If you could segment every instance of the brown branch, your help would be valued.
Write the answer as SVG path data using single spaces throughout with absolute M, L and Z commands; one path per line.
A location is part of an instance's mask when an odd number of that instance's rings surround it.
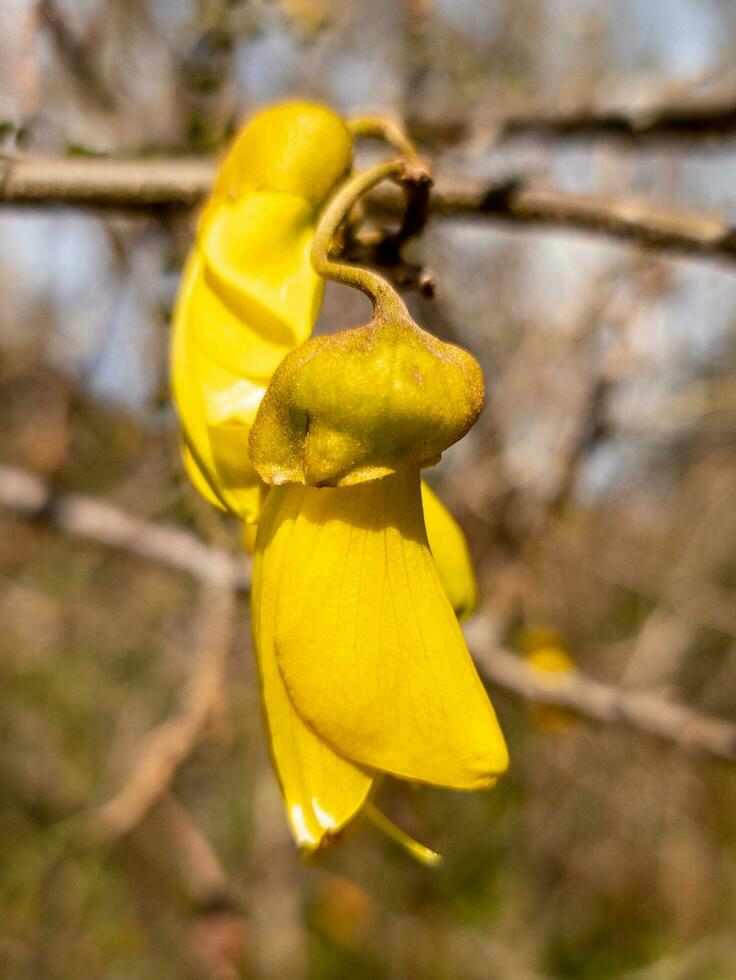
M 459 118 L 434 119 L 410 118 L 406 127 L 413 139 L 429 144 L 453 145 L 468 140 L 475 126 L 481 125 L 491 133 L 496 143 L 517 137 L 553 140 L 616 138 L 629 142 L 660 141 L 690 141 L 728 139 L 736 136 L 736 95 L 729 93 L 717 98 L 697 99 L 646 105 L 641 107 L 582 105 L 545 111 L 536 109 L 513 111 L 484 117 L 475 124 Z
M 87 539 L 101 545 L 116 548 L 193 575 L 198 579 L 245 591 L 249 588 L 250 572 L 245 560 L 239 560 L 225 552 L 207 545 L 182 529 L 144 521 L 94 498 L 73 494 L 56 495 L 33 474 L 10 467 L 0 466 L 0 505 L 28 517 L 46 521 L 64 531 Z
M 619 725 L 660 738 L 690 752 L 701 753 L 736 762 L 736 725 L 697 713 L 689 708 L 653 695 L 629 691 L 601 683 L 578 673 L 563 676 L 558 674 L 550 675 L 549 679 L 529 668 L 521 658 L 498 647 L 493 640 L 493 631 L 487 620 L 480 616 L 466 626 L 467 637 L 474 658 L 483 676 L 492 683 L 527 701 L 566 709 L 584 718 L 602 723 Z
M 147 861 L 152 859 L 166 870 L 167 876 L 175 882 L 179 898 L 183 896 L 190 912 L 194 914 L 194 922 L 203 926 L 215 916 L 233 917 L 245 923 L 246 903 L 239 887 L 229 877 L 209 840 L 186 809 L 174 796 L 171 791 L 166 791 L 151 810 L 145 823 L 145 834 L 137 835 L 132 843 Z
M 467 625 L 466 630 L 472 653 L 484 677 L 523 700 L 565 708 L 585 718 L 603 723 L 618 724 L 643 733 L 656 736 L 681 748 L 736 762 L 736 725 L 700 714 L 686 707 L 651 695 L 631 692 L 598 682 L 579 673 L 565 678 L 555 676 L 553 684 L 546 683 L 517 656 L 498 647 L 487 620 L 479 615 Z M 225 553 L 204 545 L 187 532 L 140 521 L 89 498 L 73 497 L 75 504 L 90 507 L 96 516 L 116 514 L 113 524 L 118 528 L 131 521 L 137 532 L 129 538 L 124 535 L 90 534 L 88 525 L 66 520 L 54 521 L 63 530 L 126 550 L 204 579 L 215 589 L 227 588 L 228 580 L 220 578 L 223 568 L 233 568 L 233 559 Z M 0 468 L 0 504 L 24 516 L 38 515 L 39 504 L 50 496 L 38 479 L 19 470 Z M 208 556 L 212 563 L 200 559 L 183 563 L 178 555 L 173 557 L 163 548 L 142 552 L 139 547 L 142 530 L 155 536 L 163 530 L 183 553 Z M 235 581 L 243 588 L 246 581 L 240 576 Z M 57 506 L 70 498 L 57 498 Z M 189 540 L 189 548 L 181 548 L 185 539 Z
M 227 874 L 209 841 L 186 810 L 170 792 L 165 792 L 151 813 L 153 836 L 160 855 L 168 859 L 177 878 L 183 883 L 185 892 L 192 906 L 198 909 L 216 908 L 230 903 L 232 890 Z
M 97 67 L 92 56 L 92 45 L 74 36 L 62 12 L 58 9 L 54 0 L 39 0 L 37 7 L 39 22 L 47 29 L 64 64 L 75 79 L 86 97 L 94 99 L 101 108 L 109 112 L 115 108 L 118 101 L 114 92 L 104 79 Z
M 724 138 L 736 136 L 736 100 L 700 104 L 696 103 L 630 110 L 622 109 L 597 110 L 593 108 L 583 108 L 567 113 L 537 113 L 509 115 L 502 121 L 501 132 L 504 137 L 523 136 L 562 138 L 571 136 L 587 138 L 602 136 L 615 136 L 631 140 L 660 139 Z
M 736 262 L 736 230 L 717 214 L 677 211 L 635 200 L 576 195 L 556 190 L 532 187 L 519 179 L 484 183 L 445 178 L 439 179 L 431 198 L 431 213 L 436 216 L 474 218 L 519 225 L 554 228 L 618 238 L 641 247 L 684 255 Z M 144 160 L 132 161 L 88 158 L 48 159 L 0 160 L 0 203 L 19 205 L 63 205 L 148 211 L 194 206 L 201 201 L 210 188 L 214 172 L 213 164 L 206 160 Z M 402 210 L 401 196 L 386 189 L 372 195 L 373 206 L 379 213 L 400 214 Z
M 166 794 L 178 769 L 196 747 L 223 695 L 225 665 L 230 645 L 234 605 L 234 592 L 229 586 L 207 580 L 202 588 L 195 640 L 196 660 L 183 694 L 181 712 L 173 718 L 165 721 L 148 734 L 135 753 L 135 766 L 120 790 L 88 819 L 89 836 L 97 842 L 111 845 L 128 835 Z
M 213 161 L 197 158 L 148 159 L 134 160 L 82 157 L 31 158 L 0 158 L 0 203 L 16 205 L 61 205 L 147 211 L 162 209 L 189 207 L 198 204 L 210 190 L 215 172 Z
M 616 199 L 572 194 L 552 189 L 536 188 L 515 180 L 491 184 L 439 180 L 432 204 L 433 214 L 451 217 L 460 216 L 493 219 L 513 225 L 520 224 L 583 232 L 615 237 L 647 249 L 736 261 L 736 230 L 719 216 L 705 213 L 676 211 L 652 205 L 638 199 Z

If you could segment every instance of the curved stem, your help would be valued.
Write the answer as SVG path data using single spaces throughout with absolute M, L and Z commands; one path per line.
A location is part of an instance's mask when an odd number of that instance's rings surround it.
M 375 314 L 403 319 L 410 317 L 403 301 L 387 281 L 373 271 L 332 260 L 329 256 L 329 250 L 336 232 L 352 207 L 360 198 L 383 180 L 391 179 L 398 183 L 410 177 L 411 168 L 401 159 L 381 164 L 349 179 L 342 186 L 328 204 L 319 221 L 312 247 L 311 256 L 312 265 L 317 273 L 325 278 L 356 288 L 369 297 L 373 304 Z
M 347 121 L 348 128 L 353 136 L 358 138 L 363 137 L 383 140 L 396 149 L 408 160 L 412 162 L 419 162 L 419 155 L 415 146 L 398 125 L 389 120 L 382 117 L 356 117 Z

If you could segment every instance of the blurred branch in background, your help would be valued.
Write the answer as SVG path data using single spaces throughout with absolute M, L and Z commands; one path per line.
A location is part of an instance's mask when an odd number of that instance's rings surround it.
M 62 529 L 193 574 L 207 583 L 201 599 L 202 616 L 198 644 L 202 656 L 189 682 L 181 716 L 162 725 L 150 735 L 127 785 L 94 818 L 91 825 L 102 824 L 102 836 L 115 839 L 126 834 L 166 791 L 174 771 L 195 744 L 219 691 L 235 587 L 245 588 L 249 577 L 234 570 L 234 560 L 225 552 L 209 547 L 185 531 L 135 519 L 111 507 L 78 495 L 54 498 L 34 476 L 9 468 L 0 468 L 0 504 L 24 516 L 48 515 Z M 472 652 L 484 677 L 505 690 L 530 702 L 564 708 L 592 721 L 621 725 L 665 740 L 681 748 L 736 762 L 736 725 L 698 714 L 686 707 L 653 696 L 630 692 L 600 683 L 578 673 L 546 679 L 525 665 L 521 658 L 497 646 L 489 620 L 480 614 L 466 627 Z M 140 547 L 146 541 L 157 542 L 153 548 Z M 79 520 L 80 513 L 94 519 Z
M 580 195 L 530 185 L 522 178 L 488 182 L 461 180 L 440 176 L 429 201 L 431 214 L 446 217 L 470 217 L 510 223 L 571 230 L 613 237 L 644 247 L 678 254 L 736 262 L 736 230 L 727 221 L 715 214 L 667 209 L 635 199 Z M 0 161 L 0 203 L 31 206 L 62 205 L 149 211 L 193 206 L 200 202 L 210 188 L 215 169 L 208 160 L 149 160 L 6 158 Z M 394 215 L 401 210 L 400 198 L 389 190 L 380 190 L 371 196 L 375 208 Z
M 28 517 L 48 521 L 63 531 L 112 547 L 119 548 L 147 559 L 160 562 L 191 574 L 203 581 L 236 589 L 248 589 L 250 580 L 249 571 L 244 562 L 208 545 L 182 530 L 143 521 L 95 499 L 74 494 L 56 495 L 32 474 L 9 467 L 0 467 L 0 504 Z
M 712 98 L 687 98 L 680 101 L 653 102 L 649 100 L 641 106 L 626 106 L 598 104 L 581 104 L 559 109 L 542 110 L 533 108 L 484 115 L 481 125 L 492 134 L 494 144 L 514 138 L 565 140 L 583 140 L 611 137 L 634 143 L 657 141 L 712 141 L 716 139 L 730 139 L 736 136 L 736 92 L 729 91 Z M 416 140 L 430 144 L 454 144 L 469 138 L 474 127 L 466 120 L 449 118 L 443 119 L 408 118 L 407 127 Z
M 40 25 L 44 27 L 51 37 L 62 62 L 76 80 L 80 93 L 87 99 L 94 99 L 102 110 L 114 111 L 118 104 L 117 94 L 102 76 L 92 55 L 94 44 L 94 38 L 81 39 L 77 37 L 71 29 L 62 11 L 53 0 L 39 0 L 36 7 L 36 14 Z
M 155 209 L 197 205 L 210 189 L 215 173 L 214 164 L 207 160 L 160 159 L 150 160 L 113 160 L 105 158 L 6 158 L 0 158 L 0 202 L 15 205 L 41 205 L 56 204 L 149 211 Z
M 134 767 L 121 789 L 88 819 L 88 833 L 95 840 L 107 845 L 113 844 L 129 834 L 167 792 L 178 769 L 196 746 L 224 695 L 224 672 L 231 641 L 234 612 L 234 591 L 229 583 L 206 580 L 200 594 L 199 611 L 194 640 L 194 664 L 182 698 L 181 712 L 149 733 L 136 751 Z
M 727 722 L 702 716 L 685 707 L 650 695 L 633 692 L 602 684 L 579 673 L 545 675 L 528 668 L 519 657 L 501 649 L 493 643 L 493 631 L 489 622 L 481 615 L 470 622 L 466 629 L 471 651 L 484 677 L 506 690 L 533 703 L 565 708 L 582 717 L 604 723 L 620 725 L 661 738 L 689 751 L 701 752 L 731 761 L 736 761 L 736 726 Z

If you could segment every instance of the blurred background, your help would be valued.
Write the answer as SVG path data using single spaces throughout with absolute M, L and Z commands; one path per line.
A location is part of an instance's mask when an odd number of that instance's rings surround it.
M 194 219 L 185 209 L 146 214 L 0 206 L 0 465 L 0 564 L 0 976 L 15 979 L 311 978 L 728 980 L 736 974 L 736 768 L 635 731 L 542 711 L 491 684 L 513 763 L 493 792 L 467 795 L 387 783 L 380 802 L 399 823 L 445 856 L 440 870 L 427 871 L 365 826 L 313 865 L 302 865 L 288 836 L 261 722 L 238 528 L 199 499 L 182 476 L 167 377 L 168 322 Z M 481 219 L 433 218 L 410 255 L 435 275 L 435 298 L 409 297 L 421 324 L 470 348 L 485 367 L 489 396 L 480 424 L 429 476 L 466 527 L 479 574 L 482 611 L 494 640 L 523 658 L 551 648 L 588 675 L 625 690 L 682 702 L 705 715 L 736 720 L 736 265 L 667 255 L 604 238 Z M 633 113 L 640 122 L 670 103 L 714 100 L 736 107 L 736 6 L 728 0 L 32 0 L 0 3 L 0 150 L 6 155 L 169 157 L 217 153 L 253 107 L 293 94 L 327 101 L 344 113 L 378 111 L 407 122 L 439 175 L 484 180 L 520 177 L 546 187 L 736 217 L 736 143 L 727 131 L 689 137 L 503 131 L 499 119 L 596 107 Z M 330 330 L 358 323 L 368 312 L 360 298 L 330 287 L 319 329 Z M 190 572 L 207 557 L 243 575 L 236 601 Z

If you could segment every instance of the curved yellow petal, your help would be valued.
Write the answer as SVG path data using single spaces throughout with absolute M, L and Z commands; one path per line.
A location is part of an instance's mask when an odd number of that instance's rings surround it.
M 428 542 L 441 580 L 457 616 L 461 620 L 472 614 L 477 607 L 477 582 L 464 532 L 451 513 L 426 482 L 422 481 L 421 486 L 422 502 Z
M 320 205 L 351 168 L 353 139 L 343 119 L 326 107 L 306 102 L 293 102 L 264 109 L 249 120 L 235 139 L 221 165 L 215 186 L 200 220 L 195 247 L 191 251 L 184 270 L 173 325 L 172 352 L 172 384 L 183 431 L 185 465 L 196 487 L 207 499 L 249 521 L 258 519 L 252 503 L 262 494 L 248 454 L 248 434 L 269 379 L 285 355 L 309 337 L 321 305 L 325 282 L 312 269 L 310 254 Z
M 244 526 L 249 527 L 257 521 L 264 501 L 269 488 L 260 479 L 253 468 L 240 467 L 234 477 L 228 480 L 227 484 L 210 482 L 207 470 L 200 466 L 186 441 L 183 439 L 181 447 L 183 464 L 186 472 L 196 490 L 211 504 L 224 511 L 236 514 L 245 522 Z M 228 433 L 214 432 L 215 441 L 221 445 L 222 441 L 221 437 Z M 216 472 L 220 475 L 227 472 L 221 459 Z M 237 442 L 238 447 L 242 441 L 239 436 Z
M 221 165 L 213 193 L 214 198 L 235 198 L 247 187 L 297 194 L 318 206 L 350 169 L 352 163 L 353 145 L 350 130 L 342 118 L 325 106 L 297 100 L 267 107 L 252 117 L 236 137 Z
M 419 472 L 412 468 L 380 480 L 340 489 L 291 486 L 279 490 L 286 500 L 261 559 L 276 583 L 275 646 L 280 671 L 299 716 L 337 751 L 363 765 L 404 777 L 456 788 L 490 787 L 507 766 L 507 750 L 488 696 L 478 676 L 429 551 L 422 514 Z
M 281 588 L 280 573 L 283 562 L 284 537 L 276 533 L 283 520 L 289 520 L 298 506 L 298 496 L 285 489 L 270 492 L 258 530 L 253 570 L 252 601 L 253 632 L 273 761 L 280 783 L 293 836 L 303 851 L 314 851 L 322 846 L 354 817 L 366 802 L 372 786 L 372 775 L 337 754 L 307 726 L 297 713 L 287 693 L 276 662 L 274 636 Z
M 219 494 L 216 487 L 208 480 L 206 470 L 198 464 L 185 439 L 181 441 L 181 455 L 184 468 L 190 480 L 195 488 L 209 503 L 222 510 L 227 511 L 226 504 Z M 245 527 L 252 526 L 245 523 Z
M 309 255 L 313 233 L 311 207 L 294 195 L 253 193 L 230 205 L 218 205 L 204 221 L 200 238 L 185 267 L 181 292 L 175 315 L 172 348 L 172 384 L 189 457 L 184 460 L 198 490 L 206 487 L 205 497 L 248 521 L 256 519 L 262 484 L 250 461 L 247 438 L 270 375 L 286 353 L 310 333 L 322 299 L 323 281 L 312 272 Z
M 251 463 L 248 453 L 248 437 L 253 418 L 265 389 L 264 385 L 227 372 L 190 342 L 186 314 L 177 315 L 173 344 L 172 379 L 177 408 L 182 429 L 183 457 L 185 467 L 195 487 L 209 501 L 249 521 L 257 518 L 260 502 L 266 489 Z
M 316 217 L 314 208 L 303 198 L 290 194 L 249 190 L 233 202 L 212 204 L 203 215 L 197 239 L 197 248 L 202 259 L 204 303 L 196 305 L 195 339 L 202 349 L 231 370 L 251 376 L 269 377 L 285 354 L 309 337 L 323 294 L 324 282 L 313 270 L 310 257 Z M 268 359 L 261 347 L 274 349 Z M 224 323 L 220 322 L 223 313 L 229 314 Z

